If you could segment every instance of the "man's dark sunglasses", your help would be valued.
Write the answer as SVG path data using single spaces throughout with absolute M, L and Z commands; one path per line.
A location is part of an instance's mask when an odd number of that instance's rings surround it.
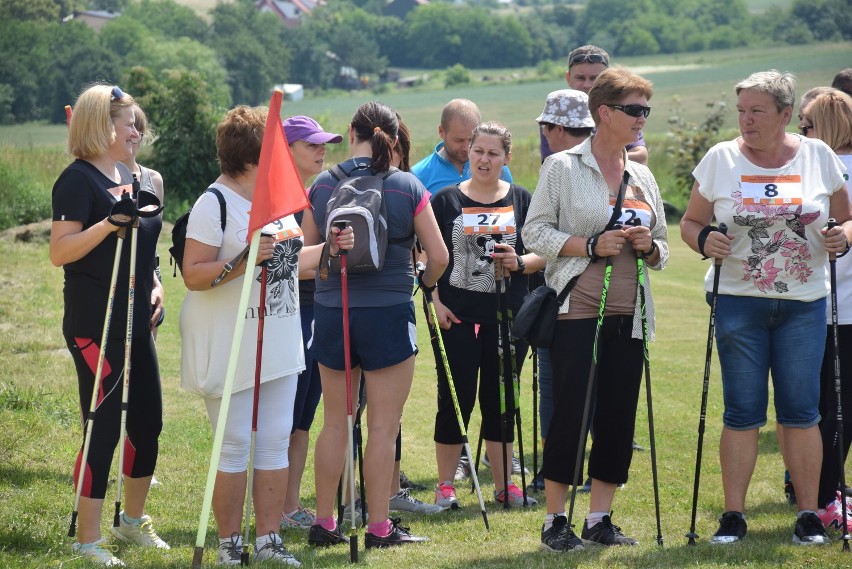
M 110 101 L 119 101 L 125 97 L 123 92 L 117 85 L 112 88 L 111 94 Z
M 570 65 L 585 63 L 590 63 L 594 64 L 601 63 L 608 66 L 608 62 L 606 57 L 600 54 L 579 54 L 574 56 L 570 60 Z
M 637 118 L 641 116 L 648 118 L 651 111 L 651 107 L 637 104 L 622 105 L 616 104 L 608 104 L 609 107 L 623 112 L 629 116 Z

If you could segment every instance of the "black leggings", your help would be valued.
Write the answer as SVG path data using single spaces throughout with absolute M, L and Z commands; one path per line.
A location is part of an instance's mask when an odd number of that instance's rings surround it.
M 642 340 L 631 338 L 633 316 L 606 316 L 601 329 L 595 396 L 591 410 L 595 434 L 589 458 L 588 473 L 590 477 L 609 483 L 623 483 L 627 481 L 633 450 L 632 446 L 638 397 L 643 368 Z M 570 320 L 558 320 L 550 353 L 553 370 L 553 393 L 554 409 L 543 451 L 544 478 L 563 484 L 571 484 L 581 435 L 581 423 L 592 358 L 596 322 L 596 318 Z
M 125 458 L 122 471 L 128 477 L 136 479 L 154 474 L 158 453 L 158 438 L 162 428 L 162 397 L 157 357 L 152 336 L 148 333 L 144 338 L 133 339 L 131 346 L 131 368 L 126 427 Z M 105 497 L 109 473 L 115 449 L 119 441 L 123 382 L 124 338 L 110 338 L 107 343 L 97 406 L 81 496 L 100 500 Z M 89 412 L 99 351 L 95 340 L 84 338 L 66 337 L 66 343 L 74 361 L 77 373 L 81 417 L 85 420 Z M 75 466 L 74 483 L 78 480 L 82 449 L 82 444 Z
M 449 330 L 441 330 L 444 344 L 464 424 L 466 429 L 477 397 L 477 375 L 479 379 L 479 400 L 482 417 L 483 439 L 490 441 L 502 441 L 501 431 L 499 385 L 500 379 L 497 349 L 497 324 L 480 325 L 477 334 L 473 323 L 462 322 L 451 326 Z M 449 387 L 443 377 L 443 363 L 436 362 L 440 369 L 438 376 L 438 410 L 436 414 L 434 441 L 441 444 L 459 444 L 463 443 Z M 527 347 L 526 343 L 516 342 L 515 360 L 517 373 L 520 374 Z M 514 442 L 513 422 L 507 429 L 507 442 Z M 507 384 L 506 389 L 512 391 L 512 386 Z
M 821 508 L 836 498 L 834 493 L 838 490 L 840 461 L 837 445 L 837 401 L 835 379 L 833 341 L 833 332 L 829 325 L 825 352 L 821 373 L 821 383 L 820 406 L 821 421 L 819 425 L 823 444 L 823 456 L 818 499 L 818 504 Z M 838 340 L 841 377 L 841 386 L 843 421 L 843 458 L 847 457 L 852 441 L 852 325 L 840 325 L 838 329 Z M 849 478 L 845 482 L 849 484 Z

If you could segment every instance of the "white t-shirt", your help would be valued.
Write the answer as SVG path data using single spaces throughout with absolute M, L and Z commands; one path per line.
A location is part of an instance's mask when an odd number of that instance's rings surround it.
M 210 290 L 187 292 L 180 314 L 181 350 L 181 384 L 183 388 L 206 397 L 222 396 L 243 280 L 241 276 Z M 305 370 L 298 297 L 298 254 L 303 245 L 301 236 L 277 242 L 274 256 L 269 262 L 267 284 L 261 383 Z M 219 248 L 217 260 L 231 259 L 245 248 L 251 203 L 222 184 L 212 184 L 222 193 L 226 203 L 226 224 L 224 234 L 221 229 L 220 207 L 217 197 L 209 192 L 202 193 L 193 207 L 188 224 L 186 237 Z M 255 267 L 238 360 L 233 392 L 252 388 L 254 383 L 257 341 L 261 267 Z M 263 229 L 282 234 L 282 230 L 299 228 L 292 215 Z
M 852 252 L 840 258 L 837 258 L 835 266 L 836 270 L 838 325 L 847 325 L 852 324 Z M 852 155 L 839 155 L 838 157 L 842 163 L 846 166 L 846 191 L 852 201 L 852 183 L 849 179 L 849 176 L 852 171 Z M 831 305 L 827 302 L 827 323 L 831 325 Z
M 714 205 L 714 215 L 718 222 L 728 224 L 728 236 L 733 236 L 732 253 L 721 266 L 719 294 L 811 301 L 826 297 L 829 290 L 827 255 L 821 230 L 828 221 L 830 196 L 843 187 L 845 168 L 831 149 L 822 141 L 799 136 L 800 146 L 792 161 L 779 168 L 762 168 L 751 163 L 739 149 L 737 139 L 716 144 L 692 172 L 698 182 L 700 194 Z M 705 278 L 706 291 L 712 290 L 713 270 L 712 265 Z

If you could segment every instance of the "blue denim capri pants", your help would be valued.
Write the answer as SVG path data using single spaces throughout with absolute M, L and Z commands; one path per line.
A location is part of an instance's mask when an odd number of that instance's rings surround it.
M 793 300 L 726 295 L 719 295 L 717 300 L 716 341 L 721 368 L 724 400 L 723 424 L 731 430 L 751 430 L 766 425 L 769 393 L 768 380 L 771 372 L 774 389 L 774 401 L 777 422 L 785 427 L 806 428 L 819 424 L 820 370 L 826 341 L 825 298 L 809 302 Z

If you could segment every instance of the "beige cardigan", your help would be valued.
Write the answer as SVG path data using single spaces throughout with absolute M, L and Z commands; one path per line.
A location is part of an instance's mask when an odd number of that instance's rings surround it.
M 571 279 L 585 271 L 591 260 L 587 257 L 569 257 L 559 256 L 560 251 L 570 236 L 589 237 L 603 230 L 609 220 L 609 189 L 591 150 L 592 137 L 574 148 L 553 154 L 546 159 L 540 170 L 539 179 L 527 215 L 522 235 L 526 248 L 546 259 L 545 279 L 548 286 L 560 293 Z M 629 184 L 640 189 L 645 199 L 655 209 L 656 223 L 651 234 L 659 249 L 659 262 L 650 268 L 659 270 L 665 267 L 668 258 L 667 229 L 663 202 L 656 182 L 648 167 L 628 160 L 625 154 L 626 169 L 630 175 Z M 649 341 L 653 341 L 655 330 L 654 307 L 646 265 L 645 280 L 646 315 L 648 321 Z M 637 295 L 632 337 L 642 339 L 641 315 L 637 284 Z M 568 313 L 570 294 L 558 312 Z

